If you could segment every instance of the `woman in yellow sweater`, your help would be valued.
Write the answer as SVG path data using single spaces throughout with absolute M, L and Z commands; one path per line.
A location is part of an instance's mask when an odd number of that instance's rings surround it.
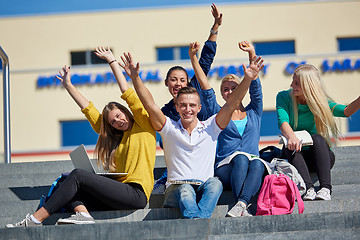
M 101 58 L 107 60 L 114 74 L 122 93 L 121 98 L 126 101 L 130 110 L 118 103 L 111 102 L 105 106 L 101 114 L 96 109 L 71 83 L 70 74 L 70 67 L 64 66 L 57 77 L 88 119 L 94 129 L 99 135 L 95 150 L 98 159 L 106 169 L 112 172 L 124 172 L 128 175 L 117 179 L 113 179 L 101 176 L 79 169 L 73 170 L 63 183 L 43 206 L 32 215 L 28 214 L 23 221 L 13 224 L 7 224 L 6 227 L 41 226 L 44 219 L 48 217 L 66 204 L 71 207 L 76 214 L 68 218 L 58 220 L 58 224 L 86 224 L 95 223 L 93 218 L 87 210 L 135 209 L 144 208 L 148 201 L 154 184 L 153 170 L 155 162 L 156 140 L 156 134 L 152 127 L 147 113 L 134 90 L 129 87 L 120 67 L 109 48 L 99 47 L 96 51 L 96 55 Z

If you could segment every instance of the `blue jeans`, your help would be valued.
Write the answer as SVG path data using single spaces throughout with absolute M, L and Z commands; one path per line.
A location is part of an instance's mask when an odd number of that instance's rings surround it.
M 250 202 L 252 197 L 257 193 L 260 188 L 262 181 L 262 177 L 264 173 L 265 169 L 264 165 L 261 161 L 256 159 L 251 161 L 244 155 L 239 154 L 232 159 L 230 163 L 215 169 L 215 176 L 219 177 L 220 180 L 223 184 L 225 189 L 232 189 L 234 196 L 237 201 L 242 201 L 248 205 Z
M 210 218 L 222 193 L 223 187 L 221 182 L 217 178 L 211 177 L 207 181 L 200 185 L 180 184 L 182 185 L 173 184 L 168 187 L 165 192 L 164 207 L 169 207 L 180 208 L 181 215 L 185 218 Z

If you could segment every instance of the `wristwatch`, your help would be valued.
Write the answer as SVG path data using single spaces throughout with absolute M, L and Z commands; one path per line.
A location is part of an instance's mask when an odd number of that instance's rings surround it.
M 211 27 L 210 32 L 212 34 L 213 34 L 217 35 L 218 33 L 218 31 L 214 31 Z

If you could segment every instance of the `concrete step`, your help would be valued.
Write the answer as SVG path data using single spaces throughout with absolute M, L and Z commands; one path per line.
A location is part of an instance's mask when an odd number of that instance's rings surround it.
M 113 211 L 101 211 L 91 212 L 91 213 L 97 221 L 106 220 L 119 222 L 128 221 L 160 220 L 165 219 L 177 219 L 181 217 L 178 209 L 158 208 L 152 207 L 150 202 L 150 208 L 135 210 Z M 305 209 L 304 214 L 318 213 L 360 211 L 360 198 L 358 195 L 356 198 L 338 199 L 334 198 L 330 201 L 304 201 Z M 16 202 L 2 203 L 0 210 L 0 226 L 10 222 L 16 222 L 20 220 L 28 213 L 33 213 L 40 202 L 39 201 L 32 201 Z M 219 204 L 213 214 L 213 218 L 225 217 L 227 212 L 233 205 L 233 203 L 222 204 L 220 199 Z M 58 218 L 67 217 L 71 214 L 69 213 L 63 214 L 53 214 L 44 224 L 54 224 Z M 249 209 L 254 216 L 256 212 L 256 201 L 254 201 Z M 298 215 L 298 209 L 296 205 L 293 213 Z M 226 192 L 224 193 L 228 195 L 232 193 Z
M 0 188 L 0 209 L 3 209 L 7 207 L 7 204 L 22 204 L 23 202 L 34 201 L 39 201 L 40 197 L 47 194 L 50 186 L 38 186 L 34 187 L 20 187 Z M 348 184 L 344 185 L 333 185 L 332 198 L 333 200 L 356 199 L 360 199 L 360 191 L 357 190 L 360 189 L 360 184 Z M 149 205 L 150 208 L 158 208 L 162 207 L 163 200 L 164 196 L 163 194 L 152 194 L 150 198 Z M 231 191 L 224 191 L 219 201 L 219 204 L 224 205 L 232 204 L 235 200 Z M 319 186 L 314 189 L 318 190 Z
M 269 235 L 268 239 L 274 234 L 277 236 L 286 236 L 292 238 L 296 232 L 300 233 L 300 240 L 303 233 L 312 236 L 316 232 L 320 231 L 320 236 L 327 236 L 326 233 L 343 232 L 351 239 L 356 239 L 353 235 L 358 236 L 360 225 L 360 211 L 355 212 L 335 213 L 318 213 L 297 215 L 299 214 L 272 216 L 263 216 L 232 218 L 190 219 L 182 219 L 151 221 L 129 222 L 103 222 L 95 224 L 87 225 L 46 226 L 40 227 L 33 227 L 18 229 L 12 229 L 0 228 L 0 236 L 4 239 L 83 239 L 89 240 L 94 239 L 171 239 L 229 239 L 233 237 L 247 239 L 263 235 Z
M 28 187 L 43 186 L 47 186 L 51 185 L 54 180 L 62 173 L 68 172 L 73 169 L 68 169 L 68 171 L 50 172 L 44 171 L 40 173 L 35 173 L 32 171 L 28 172 L 21 169 L 21 171 L 19 170 L 17 174 L 0 174 L 0 188 L 9 187 L 15 188 L 16 187 Z M 360 172 L 360 161 L 355 162 L 351 161 L 348 163 L 336 164 L 331 172 L 332 176 L 332 185 L 347 184 L 356 184 L 360 183 L 360 179 L 353 176 L 359 176 Z M 157 180 L 162 174 L 165 168 L 154 168 L 154 176 Z
M 272 239 L 281 240 L 292 240 L 290 239 L 299 240 L 319 239 L 334 240 L 344 239 L 349 240 L 358 240 L 360 236 L 360 229 L 342 229 L 340 232 L 339 229 L 327 229 L 325 230 L 303 231 L 279 232 L 275 232 L 270 234 L 268 233 L 244 234 L 232 234 L 216 236 L 210 236 L 206 239 L 213 240 L 235 240 L 233 239 L 242 240 L 246 240 L 250 239 L 255 240 L 274 240 Z
M 93 211 L 89 213 L 95 218 L 96 223 L 113 222 L 128 222 L 149 221 L 154 220 L 177 219 L 181 219 L 181 215 L 179 209 L 173 208 L 159 208 L 151 209 L 146 209 L 129 210 L 99 211 Z M 0 219 L 0 228 L 5 226 L 8 223 L 12 223 L 17 222 L 21 220 L 25 217 L 27 213 L 32 213 L 32 211 L 28 212 L 24 211 L 13 212 L 13 215 L 7 214 L 1 214 Z M 43 222 L 44 225 L 54 225 L 59 218 L 65 218 L 70 217 L 71 213 L 55 213 Z M 228 205 L 218 205 L 215 209 L 212 215 L 212 218 L 216 218 L 225 217 L 228 210 Z
M 12 175 L 17 176 L 20 174 L 33 174 L 54 173 L 59 174 L 63 173 L 70 172 L 74 167 L 71 161 L 67 160 L 65 161 L 56 161 L 34 162 L 17 163 L 5 164 L 0 164 L 0 175 L 3 176 L 7 176 Z

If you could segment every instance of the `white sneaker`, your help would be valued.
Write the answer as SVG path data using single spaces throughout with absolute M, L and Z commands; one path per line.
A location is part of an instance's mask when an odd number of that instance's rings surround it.
M 312 187 L 308 189 L 304 197 L 303 198 L 304 201 L 310 201 L 315 199 L 316 195 L 316 193 L 313 187 Z
M 246 204 L 241 201 L 239 201 L 233 206 L 227 214 L 227 216 L 232 217 L 250 216 L 253 216 L 247 211 L 247 207 Z
M 331 200 L 331 196 L 330 191 L 328 188 L 324 188 L 324 187 L 320 189 L 317 193 L 315 199 L 320 200 Z
M 87 217 L 80 213 L 81 212 L 76 212 L 76 214 L 72 215 L 70 216 L 72 217 L 62 219 L 62 218 L 57 221 L 57 225 L 66 224 L 94 224 L 95 222 L 93 217 Z
M 42 223 L 36 224 L 38 223 L 33 222 L 31 219 L 31 215 L 29 214 L 27 214 L 25 218 L 21 221 L 13 224 L 6 224 L 5 227 L 8 228 L 24 227 L 35 226 L 42 226 Z

